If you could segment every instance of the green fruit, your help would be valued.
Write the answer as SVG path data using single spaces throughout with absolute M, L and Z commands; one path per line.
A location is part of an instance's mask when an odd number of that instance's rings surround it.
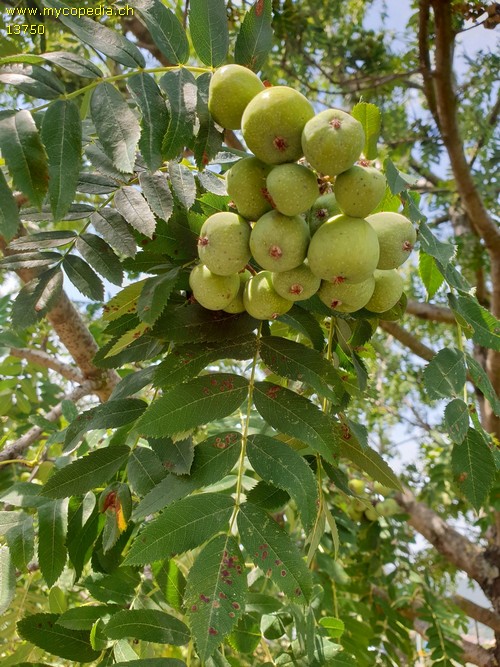
M 377 481 L 375 481 L 373 486 L 374 492 L 385 497 L 386 496 L 390 495 L 393 491 L 394 490 L 384 485 Z
M 368 311 L 375 313 L 383 313 L 393 307 L 398 302 L 402 295 L 403 291 L 403 281 L 400 275 L 394 270 L 377 270 L 374 272 L 375 286 L 372 296 L 365 306 Z
M 210 216 L 202 225 L 198 242 L 198 254 L 200 259 L 210 271 L 218 275 L 225 276 L 237 273 L 244 268 L 250 258 L 249 242 L 251 230 L 249 224 L 240 216 L 230 212 L 219 212 Z
M 309 245 L 308 260 L 311 271 L 317 276 L 324 280 L 337 283 L 357 283 L 365 281 L 373 274 L 379 259 L 379 249 L 377 236 L 372 227 L 363 219 L 340 215 L 329 220 L 320 227 L 313 236 Z
M 267 189 L 276 210 L 288 216 L 292 216 L 303 213 L 313 205 L 319 194 L 319 188 L 315 174 L 305 166 L 293 163 L 277 165 L 269 174 L 266 181 Z
M 243 112 L 250 101 L 260 92 L 264 89 L 264 85 L 257 76 L 248 68 L 231 63 L 216 70 L 210 82 L 208 104 L 209 110 L 215 122 L 225 128 L 232 129 L 240 129 Z
M 322 224 L 332 217 L 341 213 L 334 194 L 332 193 L 328 193 L 317 198 L 310 210 L 307 217 L 311 235 L 313 235 Z
M 243 301 L 247 312 L 254 318 L 264 320 L 271 319 L 275 319 L 279 316 L 286 313 L 292 306 L 292 302 L 280 296 L 274 289 L 272 285 L 271 274 L 269 271 L 263 271 L 250 278 L 246 284 L 243 297 Z
M 266 89 L 253 98 L 244 111 L 242 119 L 242 133 L 248 147 L 259 159 L 268 164 L 278 164 L 295 161 L 303 155 L 301 143 L 301 136 L 305 125 L 314 115 L 313 107 L 304 96 L 290 87 L 282 86 L 277 86 Z
M 377 268 L 385 270 L 398 268 L 407 260 L 413 248 L 416 241 L 416 231 L 411 221 L 401 214 L 393 212 L 379 212 L 367 217 L 367 220 L 375 231 L 378 237 L 380 248 L 380 256 Z
M 213 273 L 203 264 L 199 264 L 194 267 L 191 272 L 189 278 L 189 284 L 195 299 L 200 305 L 209 310 L 221 310 L 227 307 L 237 295 L 240 283 L 238 274 L 226 276 L 220 276 Z
M 352 520 L 356 522 L 360 521 L 363 515 L 363 511 L 358 510 L 353 507 L 347 507 L 346 509 L 346 513 L 349 517 Z
M 358 160 L 364 145 L 364 132 L 361 123 L 348 114 L 338 109 L 330 109 L 321 112 L 306 123 L 302 136 L 302 149 L 307 160 L 316 171 L 332 176 L 339 174 L 348 169 Z
M 227 307 L 223 309 L 225 312 L 233 314 L 241 313 L 245 311 L 245 307 L 243 301 L 243 295 L 246 283 L 250 279 L 252 274 L 247 270 L 239 273 L 240 286 L 238 292 L 236 296 L 230 303 Z
M 279 295 L 291 301 L 298 301 L 305 300 L 311 297 L 318 291 L 321 281 L 310 270 L 306 262 L 296 268 L 291 270 L 272 274 L 272 279 L 273 287 Z
M 322 302 L 330 308 L 336 311 L 344 313 L 352 313 L 364 307 L 372 296 L 375 286 L 375 281 L 372 275 L 368 279 L 359 283 L 332 283 L 327 281 L 323 281 L 319 290 L 318 295 Z
M 254 157 L 250 157 L 239 160 L 227 171 L 226 179 L 227 192 L 233 201 L 240 215 L 250 220 L 255 221 L 272 208 L 266 185 L 266 179 L 272 168 Z
M 376 169 L 368 166 L 354 165 L 346 171 L 338 175 L 335 181 L 334 190 L 337 202 L 344 214 L 354 217 L 364 218 L 372 212 L 378 205 L 384 197 L 386 186 L 386 180 L 384 175 Z
M 349 489 L 354 493 L 358 495 L 366 495 L 365 492 L 365 483 L 363 480 L 354 478 L 349 480 L 348 485 Z
M 376 511 L 383 517 L 390 517 L 402 512 L 402 510 L 396 500 L 391 498 L 389 498 L 381 502 L 378 502 L 375 506 Z
M 375 508 L 373 507 L 369 507 L 371 508 L 366 509 L 364 513 L 365 516 L 367 520 L 372 521 L 376 521 L 379 519 L 379 515 Z
M 271 211 L 262 216 L 255 224 L 250 236 L 250 247 L 253 257 L 263 269 L 276 272 L 288 271 L 297 267 L 305 260 L 309 238 L 309 227 L 301 216 L 288 217 L 276 211 Z

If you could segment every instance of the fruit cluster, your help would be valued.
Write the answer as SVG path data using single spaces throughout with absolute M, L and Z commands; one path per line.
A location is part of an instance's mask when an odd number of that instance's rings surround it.
M 272 319 L 287 312 L 295 301 L 306 300 L 316 294 L 333 311 L 350 314 L 364 307 L 374 313 L 382 313 L 393 307 L 402 296 L 402 279 L 396 270 L 408 257 L 416 240 L 416 232 L 410 221 L 398 212 L 372 212 L 380 205 L 386 190 L 386 180 L 383 174 L 360 158 L 365 142 L 363 127 L 354 117 L 339 109 L 329 109 L 316 114 L 308 100 L 300 93 L 287 86 L 266 87 L 252 71 L 237 65 L 227 65 L 216 71 L 212 79 L 209 94 L 209 108 L 214 120 L 225 128 L 241 130 L 246 143 L 255 156 L 239 159 L 226 174 L 228 193 L 239 213 L 221 212 L 210 216 L 201 227 L 198 249 L 200 262 L 190 273 L 190 285 L 195 299 L 205 308 L 237 313 L 246 311 L 257 319 Z M 247 268 L 251 257 L 261 269 L 253 275 Z M 322 185 L 334 189 L 325 195 Z

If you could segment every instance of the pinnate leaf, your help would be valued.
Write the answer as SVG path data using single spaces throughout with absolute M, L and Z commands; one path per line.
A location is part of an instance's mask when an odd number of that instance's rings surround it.
M 228 416 L 241 405 L 248 392 L 248 383 L 245 378 L 230 374 L 209 374 L 196 378 L 169 391 L 151 404 L 137 424 L 137 429 L 141 434 L 156 437 L 181 433 L 200 425 Z
M 432 299 L 444 281 L 444 278 L 438 267 L 434 258 L 421 250 L 419 256 L 419 273 L 426 290 L 428 300 Z
M 135 0 L 134 6 L 139 12 L 146 25 L 153 40 L 160 50 L 170 63 L 175 64 L 175 63 L 184 64 L 187 60 L 189 56 L 189 44 L 183 26 L 172 11 L 165 6 L 160 0 Z
M 142 172 L 139 176 L 139 181 L 144 195 L 150 207 L 154 214 L 165 221 L 169 220 L 173 212 L 173 200 L 165 174 L 158 172 L 151 174 L 147 172 Z
M 359 102 L 352 110 L 352 116 L 362 124 L 365 136 L 365 142 L 363 150 L 364 155 L 367 160 L 374 160 L 378 154 L 377 143 L 381 129 L 381 113 L 377 106 L 371 103 L 363 102 Z
M 459 350 L 447 348 L 440 351 L 435 355 L 424 371 L 424 384 L 428 394 L 431 399 L 438 399 L 444 397 L 454 397 L 460 393 L 466 381 L 466 370 L 464 353 Z
M 254 402 L 258 411 L 268 424 L 281 432 L 301 440 L 328 461 L 333 463 L 337 448 L 334 424 L 320 409 L 309 400 L 282 386 L 266 382 L 256 382 L 254 390 Z
M 153 214 L 142 194 L 135 188 L 131 186 L 124 186 L 116 194 L 114 200 L 115 207 L 132 227 L 149 238 L 152 238 L 156 226 L 156 222 Z
M 153 77 L 145 73 L 138 73 L 130 78 L 127 85 L 141 112 L 142 118 L 141 126 L 142 130 L 139 145 L 142 156 L 150 171 L 154 171 L 162 165 L 162 156 L 161 151 L 163 138 L 168 124 L 169 116 L 165 102 Z
M 96 231 L 116 250 L 127 257 L 134 257 L 137 249 L 136 242 L 124 218 L 115 209 L 109 208 L 102 208 L 91 215 L 90 220 Z
M 0 614 L 4 614 L 8 609 L 15 595 L 16 581 L 16 576 L 15 567 L 11 557 L 9 546 L 3 545 L 0 548 Z
M 272 580 L 279 589 L 293 600 L 308 601 L 311 594 L 312 585 L 311 574 L 295 545 L 288 534 L 280 527 L 274 519 L 261 509 L 245 502 L 240 508 L 237 520 L 241 541 L 256 566 L 262 569 Z
M 90 298 L 101 302 L 104 297 L 104 286 L 101 280 L 89 265 L 83 259 L 76 255 L 67 254 L 64 258 L 62 265 L 69 279 L 73 284 L 81 293 Z
M 44 4 L 49 7 L 60 10 L 58 19 L 65 25 L 82 41 L 119 63 L 129 68 L 145 67 L 145 61 L 139 49 L 119 32 L 111 29 L 94 20 L 85 16 L 71 16 L 70 7 L 59 0 L 44 0 Z
M 401 483 L 396 475 L 378 452 L 368 447 L 362 447 L 356 439 L 352 436 L 347 439 L 341 437 L 339 444 L 341 457 L 345 457 L 369 475 L 373 479 L 390 488 L 398 490 L 402 489 Z
M 160 79 L 159 84 L 167 95 L 169 105 L 170 121 L 163 141 L 162 152 L 164 159 L 168 160 L 177 157 L 184 147 L 190 145 L 193 134 L 196 110 L 197 96 L 196 80 L 189 70 L 183 69 L 168 72 Z
M 189 21 L 191 36 L 196 53 L 202 62 L 213 67 L 221 65 L 225 60 L 229 44 L 228 20 L 226 10 L 226 3 L 222 0 L 191 0 L 190 4 Z
M 189 640 L 190 636 L 189 630 L 186 625 L 176 618 L 162 611 L 154 609 L 129 609 L 120 611 L 113 615 L 106 625 L 104 630 L 106 635 L 112 639 L 119 639 L 130 637 L 150 642 L 178 645 L 186 644 Z
M 234 501 L 229 497 L 211 493 L 205 493 L 186 498 L 178 501 L 165 509 L 159 517 L 148 524 L 139 534 L 129 551 L 125 559 L 125 564 L 138 565 L 164 559 L 167 554 L 173 555 L 182 553 L 198 546 L 220 531 L 227 530 L 228 523 L 234 508 Z
M 66 434 L 64 451 L 68 452 L 75 448 L 87 431 L 103 428 L 114 428 L 128 424 L 136 420 L 144 411 L 147 405 L 143 400 L 128 398 L 130 399 L 113 400 L 86 411 L 81 414 L 68 428 Z
M 14 237 L 17 232 L 20 222 L 18 206 L 1 170 L 0 171 L 0 235 L 8 242 Z
M 295 501 L 305 529 L 308 533 L 312 528 L 317 512 L 317 489 L 314 476 L 309 466 L 302 456 L 282 442 L 264 435 L 252 435 L 248 437 L 247 454 L 253 468 L 261 478 L 270 484 L 286 491 Z
M 147 279 L 141 292 L 137 305 L 137 313 L 142 321 L 152 326 L 160 315 L 167 304 L 171 294 L 179 278 L 179 268 L 177 267 L 168 272 L 156 277 Z
M 211 656 L 216 648 L 231 631 L 244 609 L 245 597 L 247 586 L 245 565 L 237 542 L 233 536 L 219 535 L 209 542 L 199 554 L 188 575 L 185 597 L 185 602 L 199 657 L 204 660 Z
M 74 198 L 79 177 L 81 161 L 81 124 L 78 106 L 70 100 L 57 100 L 49 106 L 44 116 L 42 125 L 41 136 L 47 152 L 49 171 L 49 197 L 54 220 L 62 219 L 67 212 Z
M 189 209 L 194 204 L 196 196 L 196 184 L 193 173 L 189 168 L 182 164 L 174 162 L 169 162 L 169 174 L 173 190 L 179 201 L 184 207 Z
M 282 376 L 292 380 L 296 380 L 307 383 L 320 395 L 336 403 L 340 401 L 344 392 L 343 384 L 337 372 L 331 362 L 327 361 L 319 352 L 294 341 L 276 336 L 262 337 L 260 348 L 262 360 L 272 370 Z
M 38 559 L 41 572 L 48 586 L 52 586 L 61 574 L 65 564 L 67 555 L 66 544 L 67 512 L 67 501 L 63 500 L 49 501 L 38 507 Z
M 107 481 L 121 466 L 130 454 L 130 449 L 126 446 L 114 446 L 96 450 L 77 460 L 53 474 L 44 486 L 41 493 L 51 498 L 63 498 L 83 494 Z
M 88 632 L 71 630 L 57 624 L 59 614 L 40 613 L 24 617 L 17 625 L 19 635 L 24 639 L 53 655 L 77 662 L 90 662 L 99 658 L 101 652 L 93 649 L 90 643 Z
M 445 408 L 444 421 L 447 430 L 453 442 L 457 444 L 462 443 L 468 433 L 469 423 L 469 414 L 468 407 L 464 401 L 457 398 L 450 402 Z
M 39 208 L 47 191 L 49 177 L 46 153 L 37 128 L 30 112 L 25 109 L 5 116 L 0 119 L 0 150 L 13 180 L 15 187 L 25 194 L 33 205 Z
M 256 0 L 250 9 L 246 12 L 239 32 L 237 36 L 235 47 L 235 62 L 256 71 L 260 70 L 263 65 L 272 46 L 273 31 L 272 28 L 272 0 Z
M 466 436 L 463 442 L 454 445 L 451 459 L 454 476 L 458 486 L 475 509 L 479 510 L 484 502 L 494 481 L 496 472 L 495 462 L 493 454 L 485 440 L 477 430 L 469 428 Z
M 103 277 L 115 285 L 121 285 L 123 278 L 123 272 L 120 261 L 109 245 L 102 239 L 94 234 L 82 233 L 78 238 L 76 244 L 76 248 L 88 263 Z
M 134 114 L 121 94 L 113 85 L 103 82 L 94 89 L 91 100 L 91 113 L 94 124 L 101 143 L 116 169 L 125 173 L 132 173 L 134 169 L 136 148 L 140 137 L 140 126 Z
M 143 499 L 134 511 L 134 520 L 137 520 L 162 509 L 173 502 L 188 495 L 193 491 L 217 482 L 228 474 L 236 464 L 240 451 L 241 435 L 235 432 L 225 432 L 209 438 L 196 446 L 194 450 L 194 459 L 188 475 L 169 475 L 160 481 Z
M 470 354 L 466 353 L 466 362 L 468 370 L 473 382 L 481 391 L 485 396 L 489 402 L 495 415 L 500 416 L 500 401 L 486 373 L 482 367 Z

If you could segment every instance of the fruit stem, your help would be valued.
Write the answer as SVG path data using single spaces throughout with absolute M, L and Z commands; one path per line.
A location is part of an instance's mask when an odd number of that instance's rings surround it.
M 257 333 L 255 350 L 252 362 L 246 411 L 244 415 L 240 410 L 240 415 L 242 427 L 242 444 L 238 467 L 236 491 L 235 508 L 230 521 L 229 530 L 231 532 L 233 528 L 236 517 L 238 513 L 241 502 L 242 489 L 243 483 L 242 483 L 245 466 L 246 449 L 247 445 L 250 420 L 253 402 L 253 392 L 254 388 L 257 363 L 259 357 L 261 333 L 262 331 L 262 324 L 260 324 Z

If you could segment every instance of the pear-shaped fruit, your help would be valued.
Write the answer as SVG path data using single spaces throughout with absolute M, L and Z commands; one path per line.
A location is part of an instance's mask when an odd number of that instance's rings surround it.
M 281 315 L 285 314 L 292 306 L 292 302 L 280 296 L 274 289 L 272 285 L 271 273 L 268 271 L 262 271 L 251 277 L 247 282 L 245 286 L 243 300 L 246 311 L 254 318 L 263 320 L 274 319 Z
M 210 216 L 202 225 L 198 242 L 198 254 L 200 259 L 213 273 L 223 276 L 234 274 L 243 269 L 250 259 L 250 253 L 249 242 L 251 230 L 248 222 L 238 215 L 230 212 L 219 212 Z
M 194 267 L 191 272 L 189 278 L 189 284 L 195 299 L 200 305 L 209 310 L 221 310 L 227 307 L 237 295 L 240 283 L 238 274 L 226 276 L 222 276 L 214 274 L 203 264 L 199 264 Z
M 303 218 L 299 216 L 288 217 L 276 211 L 270 211 L 261 217 L 255 224 L 250 236 L 250 247 L 253 257 L 263 269 L 276 272 L 288 271 L 297 267 L 304 262 L 309 240 L 309 227 Z
M 319 194 L 319 189 L 316 177 L 313 171 L 302 165 L 294 163 L 290 163 L 275 166 L 266 178 L 267 190 L 276 210 L 288 216 L 293 216 L 303 213 L 312 206 Z
M 268 164 L 278 164 L 295 161 L 303 155 L 301 143 L 301 136 L 305 125 L 314 115 L 313 107 L 303 95 L 290 87 L 282 86 L 276 86 L 266 89 L 253 98 L 244 111 L 242 119 L 242 133 L 248 147 L 259 159 Z
M 374 507 L 370 507 L 365 510 L 364 514 L 366 519 L 370 521 L 376 521 L 378 520 L 380 515 Z
M 309 224 L 311 236 L 313 235 L 322 224 L 332 217 L 341 213 L 340 209 L 337 203 L 334 193 L 327 193 L 317 198 L 307 215 L 307 220 Z
M 384 175 L 373 167 L 360 165 L 355 165 L 345 171 L 339 174 L 335 180 L 334 191 L 337 202 L 343 213 L 350 216 L 364 218 L 372 212 L 382 200 L 384 196 L 386 187 L 386 180 Z
M 380 256 L 377 268 L 385 270 L 398 268 L 407 260 L 413 248 L 416 241 L 416 231 L 409 219 L 399 213 L 391 212 L 378 212 L 367 217 L 367 221 L 374 229 L 378 237 L 380 248 Z
M 375 286 L 375 281 L 372 275 L 368 279 L 362 282 L 353 284 L 345 283 L 332 283 L 327 281 L 323 281 L 319 290 L 318 295 L 324 304 L 336 311 L 344 313 L 352 313 L 364 307 L 372 296 Z
M 324 174 L 334 176 L 348 169 L 358 160 L 364 145 L 364 132 L 361 123 L 348 114 L 338 109 L 330 109 L 321 112 L 306 123 L 302 136 L 302 146 L 305 157 L 314 169 Z
M 383 501 L 379 502 L 374 506 L 379 515 L 385 517 L 390 517 L 402 512 L 401 508 L 395 499 L 389 498 Z
M 313 236 L 310 243 L 308 253 L 308 260 L 311 271 L 317 276 L 328 281 L 338 283 L 358 283 L 368 279 L 373 274 L 379 259 L 379 249 L 377 236 L 372 227 L 363 219 L 340 215 L 329 220 L 320 227 Z
M 233 314 L 241 313 L 245 311 L 245 307 L 243 301 L 243 295 L 246 284 L 251 277 L 252 274 L 246 269 L 238 274 L 239 276 L 240 284 L 238 292 L 235 298 L 231 301 L 229 305 L 223 309 L 226 312 Z
M 250 157 L 239 160 L 229 169 L 226 175 L 226 184 L 228 194 L 232 199 L 240 215 L 250 220 L 254 221 L 273 208 L 267 190 L 266 179 L 272 168 L 254 157 Z
M 375 286 L 373 293 L 371 297 L 365 306 L 370 312 L 378 313 L 382 313 L 392 308 L 398 302 L 402 295 L 403 291 L 403 280 L 397 271 L 393 270 L 376 270 L 374 274 Z
M 385 497 L 389 496 L 394 490 L 389 487 L 388 487 L 377 481 L 375 481 L 373 487 L 374 492 L 381 495 Z
M 321 280 L 311 272 L 307 263 L 304 263 L 292 270 L 272 274 L 272 280 L 273 286 L 279 295 L 291 301 L 298 301 L 305 300 L 313 296 L 318 290 L 320 286 Z
M 264 85 L 257 76 L 248 68 L 235 64 L 228 64 L 215 71 L 210 82 L 208 106 L 211 114 L 216 123 L 227 129 L 240 129 L 243 112 L 250 101 L 260 92 L 264 89 Z
M 349 489 L 354 493 L 361 496 L 366 496 L 365 489 L 365 483 L 362 479 L 353 478 L 349 480 L 348 485 Z

